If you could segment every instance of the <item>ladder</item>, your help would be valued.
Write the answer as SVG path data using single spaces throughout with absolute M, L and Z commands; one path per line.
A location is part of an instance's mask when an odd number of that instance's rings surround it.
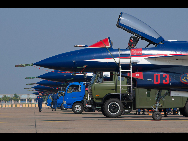
M 132 81 L 132 68 L 131 53 L 131 47 L 130 50 L 130 57 L 128 58 L 123 58 L 125 59 L 129 59 L 129 63 L 121 63 L 120 55 L 124 53 L 121 53 L 120 48 L 118 48 L 119 50 L 119 66 L 120 80 L 120 102 L 121 100 L 121 96 L 122 92 L 121 94 L 122 86 L 125 86 L 130 87 L 130 95 L 132 100 L 132 95 L 133 91 L 132 88 L 133 90 Z M 130 84 L 128 85 L 122 85 L 121 82 L 121 78 L 122 72 L 130 72 Z M 129 64 L 130 65 L 130 69 L 128 70 L 122 70 L 121 68 L 121 64 Z
M 121 100 L 121 87 L 123 86 L 127 86 L 131 87 L 130 94 L 132 100 L 132 94 L 133 92 L 132 87 L 133 89 L 132 84 L 132 67 L 131 54 L 131 47 L 132 49 L 131 45 L 129 48 L 130 52 L 130 57 L 125 59 L 129 59 L 130 60 L 129 65 L 130 65 L 130 69 L 128 70 L 122 70 L 121 68 L 121 64 L 125 64 L 120 62 L 121 58 L 120 60 L 120 56 L 122 53 L 120 52 L 120 48 L 118 48 L 119 52 L 119 65 L 120 79 L 120 102 Z M 122 72 L 130 72 L 130 73 L 131 83 L 130 81 L 131 84 L 129 85 L 121 85 L 121 76 Z M 106 48 L 109 52 L 113 58 L 116 64 L 118 65 L 113 56 L 109 50 L 106 46 L 104 42 L 101 40 L 105 46 Z

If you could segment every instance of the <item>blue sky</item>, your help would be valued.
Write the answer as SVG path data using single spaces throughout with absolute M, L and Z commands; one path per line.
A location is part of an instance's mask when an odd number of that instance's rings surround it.
M 50 9 L 46 8 L 39 9 L 31 8 L 32 9 L 24 8 L 9 8 L 1 8 L 0 11 L 0 85 L 0 94 L 30 94 L 31 92 L 23 89 L 25 88 L 27 83 L 34 83 L 42 80 L 36 79 L 31 80 L 25 79 L 25 77 L 32 76 L 37 76 L 46 73 L 48 69 L 40 69 L 33 67 L 15 68 L 15 64 L 34 63 L 40 60 L 65 52 L 76 50 L 74 47 L 75 44 L 83 44 L 90 45 L 98 41 L 107 37 L 110 37 L 113 42 L 113 48 L 126 48 L 131 34 L 115 26 L 120 12 L 125 12 L 134 16 L 151 26 L 154 29 L 166 40 L 171 40 L 188 41 L 188 30 L 187 26 L 188 22 L 188 9 L 176 8 L 178 9 L 162 8 L 151 8 L 147 9 L 141 8 L 137 9 L 131 8 L 83 8 L 59 8 L 55 9 L 51 8 Z M 138 43 L 137 47 L 145 47 L 146 43 L 143 41 Z

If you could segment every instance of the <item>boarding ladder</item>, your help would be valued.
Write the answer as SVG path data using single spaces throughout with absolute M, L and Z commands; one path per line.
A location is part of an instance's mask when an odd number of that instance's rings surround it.
M 121 54 L 120 48 L 118 48 L 119 52 L 119 67 L 120 79 L 120 102 L 121 100 L 121 88 L 122 86 L 126 86 L 130 87 L 130 94 L 129 92 L 131 100 L 132 98 L 132 94 L 133 92 L 132 87 L 133 89 L 132 82 L 132 64 L 133 62 L 131 60 L 131 48 L 133 47 L 128 46 L 130 47 L 126 47 L 129 48 L 130 52 L 130 57 L 128 58 L 122 58 L 125 59 L 129 59 L 129 63 L 128 64 L 130 65 L 130 69 L 128 70 L 122 70 L 121 68 L 121 64 L 126 64 L 128 63 L 123 63 L 120 61 L 120 59 L 121 61 L 120 56 L 124 54 L 122 52 Z M 130 84 L 128 85 L 121 85 L 121 78 L 122 72 L 130 72 Z M 102 41 L 106 48 L 109 52 L 113 58 L 116 64 L 118 65 L 118 64 L 109 50 L 105 44 L 102 40 L 99 41 Z
M 123 56 L 123 54 L 120 50 L 120 48 L 118 48 L 119 50 L 119 67 L 120 81 L 120 102 L 121 100 L 121 96 L 122 92 L 121 94 L 122 86 L 125 86 L 130 87 L 130 92 L 129 90 L 130 93 L 129 94 L 131 99 L 132 99 L 132 95 L 133 91 L 132 88 L 133 90 L 132 81 L 132 68 L 131 53 L 131 47 L 130 50 L 130 57 L 128 58 L 120 58 L 122 54 Z M 130 74 L 130 79 L 129 84 L 125 85 L 122 85 L 121 82 L 122 81 L 121 78 L 122 72 L 129 72 Z M 122 64 L 129 64 L 130 65 L 130 69 L 128 70 L 122 70 L 121 65 Z M 125 59 L 129 61 L 129 63 L 125 62 L 127 63 L 121 62 L 121 60 Z

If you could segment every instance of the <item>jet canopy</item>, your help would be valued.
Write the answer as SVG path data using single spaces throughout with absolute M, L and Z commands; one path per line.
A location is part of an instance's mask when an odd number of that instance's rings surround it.
M 140 20 L 126 13 L 121 12 L 118 19 L 116 26 L 123 29 L 124 30 L 128 32 L 137 36 L 137 37 L 147 41 L 151 44 L 158 44 L 162 42 L 163 40 L 164 42 L 164 38 L 161 36 L 153 29 L 148 25 Z

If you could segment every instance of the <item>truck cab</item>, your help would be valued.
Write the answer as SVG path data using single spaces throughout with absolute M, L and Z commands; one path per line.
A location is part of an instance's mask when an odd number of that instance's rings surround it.
M 105 99 L 106 99 L 110 96 L 107 96 L 113 93 L 116 94 L 114 93 L 119 93 L 120 91 L 120 76 L 116 76 L 118 75 L 115 73 L 110 72 L 110 79 L 108 81 L 104 81 L 103 77 L 102 77 L 103 75 L 99 73 L 95 75 L 97 76 L 94 78 L 94 82 L 90 85 L 89 90 L 89 94 L 92 94 L 93 99 L 97 105 L 98 103 L 99 105 L 103 103 Z M 127 86 L 122 86 L 122 93 L 128 93 L 128 89 Z M 121 78 L 122 84 L 123 85 L 127 85 L 127 79 L 124 77 Z
M 70 83 L 67 87 L 65 93 L 63 93 L 63 107 L 66 108 L 72 108 L 72 111 L 77 114 L 82 113 L 82 112 L 84 108 L 83 103 L 84 105 L 85 89 L 85 83 L 83 82 L 72 82 L 74 83 Z
M 116 72 L 110 72 L 110 78 L 108 81 L 104 81 L 103 77 L 102 72 L 99 72 L 94 75 L 88 88 L 89 97 L 88 102 L 88 104 L 94 105 L 95 108 L 101 110 L 104 116 L 111 117 L 117 117 L 121 115 L 126 110 L 131 110 L 132 108 L 133 102 L 130 98 L 130 94 L 128 86 L 127 87 L 129 80 L 125 77 L 121 77 L 121 79 Z M 120 78 L 121 80 L 121 85 L 122 83 L 121 91 L 121 95 L 120 92 Z
M 83 82 L 73 82 L 71 83 L 67 86 L 65 91 L 58 91 L 59 99 L 57 99 L 57 107 L 61 108 L 63 111 L 63 109 L 72 108 L 73 112 L 78 113 L 82 113 L 84 106 L 83 107 L 84 102 L 85 92 L 85 83 Z M 47 101 L 47 106 L 51 106 L 51 108 L 53 104 L 52 101 L 51 96 L 53 95 L 49 95 Z
M 61 107 L 63 102 L 63 96 L 60 95 L 60 93 L 64 92 L 62 91 L 61 91 L 57 93 L 59 97 L 59 99 L 57 99 L 57 108 L 61 108 L 62 109 L 62 107 Z M 48 107 L 49 105 L 52 109 L 53 102 L 52 104 L 52 95 L 51 93 L 48 97 L 48 98 L 46 103 Z

